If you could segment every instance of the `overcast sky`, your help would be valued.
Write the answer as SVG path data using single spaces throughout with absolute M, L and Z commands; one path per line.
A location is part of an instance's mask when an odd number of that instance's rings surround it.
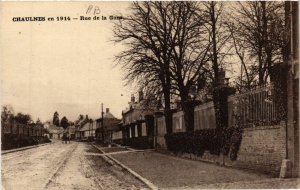
M 87 114 L 93 118 L 100 117 L 101 103 L 104 103 L 104 108 L 109 107 L 112 113 L 120 119 L 122 110 L 127 106 L 132 89 L 124 86 L 120 69 L 114 68 L 113 56 L 123 48 L 110 42 L 112 35 L 112 21 L 81 21 L 77 20 L 67 21 L 25 22 L 12 22 L 12 17 L 28 17 L 32 16 L 49 17 L 66 16 L 75 17 L 84 16 L 89 5 L 98 6 L 101 11 L 100 15 L 108 16 L 125 12 L 129 4 L 125 2 L 77 2 L 67 3 L 61 2 L 43 3 L 15 3 L 7 2 L 0 5 L 0 30 L 1 48 L 0 52 L 1 70 L 1 97 L 2 105 L 9 104 L 13 106 L 15 112 L 29 113 L 35 121 L 38 117 L 43 121 L 51 120 L 54 112 L 58 111 L 60 117 L 65 116 L 70 120 L 76 119 L 79 114 Z

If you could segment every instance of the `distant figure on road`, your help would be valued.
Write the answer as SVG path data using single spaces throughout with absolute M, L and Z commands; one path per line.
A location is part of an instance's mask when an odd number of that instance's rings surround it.
M 62 139 L 65 144 L 67 144 L 67 137 L 68 139 L 66 132 L 65 134 L 64 132 L 63 137 Z
M 70 145 L 70 136 L 68 132 L 67 134 L 67 139 Z

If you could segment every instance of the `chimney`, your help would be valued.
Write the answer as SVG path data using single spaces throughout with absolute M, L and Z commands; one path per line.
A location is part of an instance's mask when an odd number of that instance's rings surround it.
M 143 98 L 143 91 L 141 89 L 139 92 L 139 102 L 143 100 L 144 96 Z
M 134 103 L 135 102 L 135 98 L 133 94 L 131 96 L 131 103 Z
M 106 108 L 106 113 L 109 113 L 109 108 Z

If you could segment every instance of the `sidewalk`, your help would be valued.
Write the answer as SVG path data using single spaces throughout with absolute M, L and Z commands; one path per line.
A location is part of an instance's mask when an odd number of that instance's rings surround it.
M 242 181 L 238 182 L 224 183 L 206 184 L 198 186 L 194 186 L 193 188 L 198 189 L 237 189 L 235 188 L 244 189 L 299 189 L 300 187 L 300 179 L 298 178 L 285 179 L 279 178 L 273 178 L 269 179 L 252 181 Z M 185 189 L 184 187 L 182 188 L 175 188 L 178 189 Z M 171 188 L 166 188 L 169 189 L 173 189 Z
M 20 148 L 13 149 L 7 150 L 1 150 L 1 155 L 2 155 L 14 152 L 21 151 L 29 149 L 36 148 L 42 146 L 44 146 L 55 142 L 50 142 L 48 143 L 39 144 L 37 145 L 27 146 Z
M 115 154 L 111 156 L 143 177 L 147 179 L 161 189 L 188 188 L 266 188 L 275 188 L 279 187 L 286 188 L 297 188 L 298 180 L 287 180 L 272 178 L 270 176 L 232 168 L 218 166 L 213 164 L 179 158 L 168 155 L 166 155 L 152 151 L 146 151 L 144 152 L 132 152 L 124 154 Z M 282 183 L 283 181 L 287 183 Z

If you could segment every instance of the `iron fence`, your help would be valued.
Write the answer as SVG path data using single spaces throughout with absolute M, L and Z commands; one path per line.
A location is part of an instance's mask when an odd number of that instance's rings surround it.
M 232 125 L 238 125 L 243 127 L 264 126 L 277 124 L 279 122 L 276 116 L 276 110 L 275 103 L 273 98 L 274 90 L 272 86 L 265 86 L 263 87 L 259 87 L 248 92 L 243 93 L 234 95 L 229 97 L 228 102 L 229 106 L 229 113 L 231 112 L 232 117 L 230 119 L 229 123 Z

